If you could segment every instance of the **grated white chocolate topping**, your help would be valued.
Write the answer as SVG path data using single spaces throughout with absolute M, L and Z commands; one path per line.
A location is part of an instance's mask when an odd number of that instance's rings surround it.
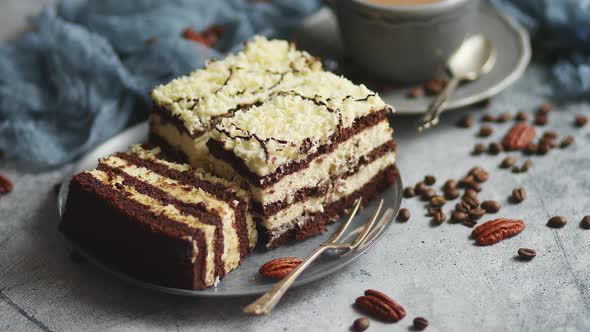
M 270 93 L 282 89 L 283 82 L 288 82 L 295 77 L 304 76 L 310 72 L 321 70 L 321 63 L 307 52 L 297 50 L 286 41 L 278 40 L 268 40 L 263 37 L 257 36 L 247 43 L 244 50 L 236 54 L 229 55 L 223 60 L 209 62 L 205 68 L 195 71 L 189 75 L 178 78 L 165 85 L 158 86 L 151 93 L 152 98 L 157 105 L 165 108 L 181 120 L 190 133 L 199 133 L 210 128 L 213 119 L 231 112 L 241 105 L 253 104 L 267 98 Z

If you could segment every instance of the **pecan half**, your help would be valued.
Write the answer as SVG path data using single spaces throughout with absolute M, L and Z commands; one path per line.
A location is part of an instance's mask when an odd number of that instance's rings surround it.
M 526 226 L 523 220 L 503 218 L 491 220 L 475 228 L 471 233 L 471 237 L 475 239 L 476 244 L 483 246 L 494 244 L 502 240 L 519 234 Z
M 505 150 L 521 150 L 525 148 L 534 138 L 536 134 L 535 128 L 523 122 L 519 122 L 514 125 L 510 130 L 505 137 L 503 141 L 503 146 Z
M 282 258 L 278 258 L 270 261 L 262 265 L 259 269 L 259 273 L 266 277 L 278 279 L 282 279 L 293 270 L 297 266 L 302 263 L 302 260 L 296 257 L 286 257 Z
M 8 193 L 12 191 L 13 189 L 13 185 L 11 180 L 7 177 L 1 174 L 0 175 L 0 195 L 3 195 Z
M 355 302 L 357 305 L 367 312 L 383 320 L 396 322 L 405 317 L 406 313 L 405 309 L 403 307 L 388 296 L 381 292 L 369 289 L 364 292 L 364 296 L 358 297 Z

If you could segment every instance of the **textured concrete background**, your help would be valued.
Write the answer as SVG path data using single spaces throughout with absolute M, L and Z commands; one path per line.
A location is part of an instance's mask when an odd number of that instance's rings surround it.
M 590 214 L 590 126 L 575 130 L 571 124 L 575 113 L 590 115 L 587 104 L 562 105 L 553 113 L 548 127 L 576 137 L 576 143 L 568 150 L 554 150 L 546 157 L 533 157 L 534 166 L 529 173 L 516 175 L 496 167 L 503 156 L 469 157 L 478 128 L 458 129 L 453 124 L 463 115 L 471 111 L 478 118 L 482 111 L 476 107 L 444 114 L 441 126 L 421 135 L 416 135 L 411 117 L 395 119 L 396 136 L 399 143 L 399 166 L 405 184 L 415 183 L 425 174 L 435 174 L 440 183 L 449 177 L 459 178 L 473 165 L 481 165 L 492 172 L 479 197 L 499 200 L 504 206 L 498 216 L 523 218 L 529 226 L 518 236 L 489 247 L 475 247 L 468 238 L 470 229 L 460 225 L 431 226 L 428 218 L 423 215 L 422 202 L 414 199 L 403 203 L 414 215 L 405 225 L 397 223 L 371 251 L 343 270 L 319 282 L 289 292 L 270 317 L 245 317 L 239 311 L 253 298 L 240 298 L 219 300 L 176 297 L 135 288 L 105 274 L 90 264 L 72 262 L 64 239 L 55 231 L 58 223 L 53 185 L 60 181 L 65 169 L 39 174 L 23 173 L 10 163 L 0 163 L 0 171 L 14 180 L 15 191 L 0 199 L 0 330 L 90 331 L 99 330 L 185 330 L 296 331 L 319 330 L 345 331 L 360 314 L 351 305 L 365 288 L 375 288 L 389 294 L 407 308 L 407 318 L 395 324 L 386 324 L 371 320 L 371 330 L 408 331 L 414 316 L 425 316 L 430 322 L 429 331 L 589 331 L 590 324 L 590 230 L 584 231 L 577 225 L 584 214 Z M 530 113 L 541 101 L 545 72 L 533 66 L 513 87 L 496 98 L 486 111 L 493 113 L 522 110 Z M 4 38 L 23 28 L 25 14 L 36 11 L 39 6 L 36 1 L 6 0 L 0 3 L 0 30 Z M 507 204 L 508 193 L 518 184 L 528 190 L 528 199 L 520 205 Z M 564 229 L 556 230 L 545 227 L 546 219 L 556 214 L 567 216 L 570 221 Z M 516 250 L 524 246 L 536 249 L 539 255 L 531 263 L 515 260 Z M 500 138 L 511 124 L 495 125 L 495 135 L 486 141 Z M 520 162 L 525 159 L 516 154 Z

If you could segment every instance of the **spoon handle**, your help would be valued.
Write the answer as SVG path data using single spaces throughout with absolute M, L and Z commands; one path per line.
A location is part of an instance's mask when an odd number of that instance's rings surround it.
M 460 79 L 454 76 L 447 84 L 442 92 L 435 100 L 430 106 L 428 110 L 422 118 L 418 127 L 418 130 L 421 131 L 428 129 L 438 124 L 440 112 L 443 110 L 446 105 L 446 102 L 448 98 L 456 89 L 460 81 Z

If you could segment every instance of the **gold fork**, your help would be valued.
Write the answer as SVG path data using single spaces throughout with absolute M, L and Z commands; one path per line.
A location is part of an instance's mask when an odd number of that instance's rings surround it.
M 340 228 L 336 233 L 331 236 L 328 240 L 313 251 L 307 258 L 280 281 L 273 286 L 269 291 L 247 306 L 243 309 L 244 313 L 254 315 L 268 315 L 277 304 L 295 280 L 316 258 L 329 249 L 338 249 L 353 250 L 363 243 L 376 221 L 383 206 L 383 199 L 381 199 L 378 208 L 353 241 L 348 243 L 339 243 L 337 242 L 342 236 L 352 221 L 359 209 L 362 200 L 358 199 L 348 219 Z M 391 218 L 394 210 L 388 209 L 384 214 L 382 218 Z

